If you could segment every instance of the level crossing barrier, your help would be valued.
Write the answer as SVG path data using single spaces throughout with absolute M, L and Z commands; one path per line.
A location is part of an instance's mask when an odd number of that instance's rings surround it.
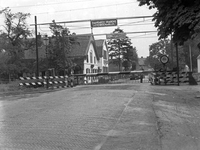
M 200 73 L 194 73 L 193 75 L 196 81 L 199 82 L 200 82 Z
M 74 80 L 75 84 L 79 85 L 82 84 L 93 84 L 110 83 L 122 83 L 126 81 L 127 82 L 131 82 L 130 79 L 131 75 L 134 74 L 138 74 L 139 78 L 140 79 L 134 82 L 140 82 L 140 83 L 144 82 L 144 80 L 143 78 L 145 74 L 147 75 L 149 71 L 146 71 L 140 70 L 138 71 L 131 71 L 113 72 L 96 73 L 78 74 L 74 74 Z
M 155 85 L 164 84 L 177 84 L 178 82 L 177 72 L 171 71 L 167 71 L 163 72 L 159 71 L 148 71 L 142 70 L 140 71 L 131 71 L 115 72 L 97 73 L 78 74 L 74 74 L 75 83 L 79 85 L 80 84 L 85 84 L 112 83 L 120 83 L 120 79 L 123 83 L 122 79 L 127 79 L 127 82 L 130 82 L 130 76 L 134 74 L 136 74 L 139 76 L 139 80 L 137 80 L 141 83 L 145 81 L 144 80 L 143 76 L 145 75 L 149 75 L 149 77 L 147 80 L 147 82 L 152 82 L 150 83 Z M 197 83 L 195 80 L 192 75 L 192 72 L 180 72 L 179 75 L 179 83 L 188 83 L 191 85 L 196 85 Z M 93 79 L 94 77 L 94 80 L 91 80 L 91 78 Z M 89 80 L 88 78 L 89 76 Z
M 19 78 L 20 80 L 19 86 L 22 87 L 34 87 L 34 88 L 38 87 L 55 88 L 62 88 L 69 87 L 69 86 L 73 87 L 73 80 L 67 76 L 63 77 L 65 76 L 41 76 L 37 77 L 21 77 Z
M 178 82 L 177 72 L 169 71 L 165 71 L 161 72 L 157 71 L 158 72 L 154 71 L 156 72 L 152 72 L 150 77 L 150 81 L 152 85 L 169 84 L 177 84 Z M 192 74 L 192 72 L 180 72 L 179 75 L 179 83 L 189 83 L 191 85 L 196 85 L 197 83 L 193 77 Z

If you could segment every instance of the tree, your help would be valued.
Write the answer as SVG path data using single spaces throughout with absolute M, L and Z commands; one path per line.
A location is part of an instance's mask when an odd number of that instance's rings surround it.
M 185 42 L 182 49 L 183 49 L 184 53 L 183 55 L 185 56 L 183 56 L 185 59 L 185 64 L 189 67 L 191 71 L 196 71 L 197 67 L 197 58 L 200 53 L 198 46 L 200 39 L 200 35 L 197 36 L 197 37 L 192 40 L 189 40 Z
M 30 17 L 30 14 L 28 13 L 24 13 L 20 12 L 14 13 L 11 12 L 11 9 L 7 8 L 6 8 L 1 11 L 0 12 L 1 13 L 4 15 L 5 19 L 4 24 L 5 22 L 5 26 L 4 27 L 6 31 L 7 36 L 13 46 L 16 46 L 23 45 L 23 39 L 24 39 L 31 35 L 31 31 L 29 30 L 27 25 L 26 22 L 27 17 Z
M 123 66 L 125 71 L 129 70 L 132 69 L 130 70 L 135 70 L 136 68 L 137 63 L 138 61 L 138 57 L 136 47 L 129 46 L 131 47 L 126 47 L 128 48 L 124 49 L 123 54 L 123 61 L 122 66 Z
M 173 34 L 173 38 L 174 42 L 175 42 L 182 45 L 183 43 L 189 39 L 194 38 L 200 31 L 200 1 L 198 0 L 137 0 L 140 2 L 139 6 L 146 5 L 151 9 L 156 8 L 157 10 L 155 14 L 153 15 L 153 19 L 155 22 L 155 26 L 158 27 L 158 34 L 160 39 L 164 39 L 168 37 L 171 34 Z
M 76 40 L 75 36 L 72 36 L 76 34 L 74 33 L 70 33 L 69 29 L 60 25 L 56 24 L 55 20 L 53 20 L 49 27 L 53 35 L 52 36 L 50 39 L 49 46 L 48 45 L 49 51 L 49 57 L 48 55 L 49 61 L 49 67 L 55 68 L 58 72 L 62 72 L 67 69 L 71 69 L 73 66 L 73 64 L 70 58 L 68 58 L 68 54 L 70 53 L 72 45 L 77 43 Z
M 2 30 L 0 35 L 1 39 L 1 43 L 0 44 L 1 50 L 4 49 L 5 51 L 6 56 L 8 56 L 6 60 L 8 60 L 4 63 L 6 66 L 6 70 L 5 67 L 3 72 L 5 72 L 10 75 L 16 74 L 20 72 L 24 68 L 23 62 L 22 64 L 21 59 L 23 56 L 23 50 L 27 48 L 25 48 L 26 45 L 24 44 L 28 36 L 31 36 L 31 32 L 28 28 L 27 24 L 26 23 L 26 19 L 31 15 L 27 13 L 17 12 L 19 13 L 12 13 L 10 9 L 8 8 L 6 8 L 2 10 L 1 9 L 0 14 L 2 14 L 3 15 L 5 19 L 4 24 L 4 30 Z
M 145 63 L 147 65 L 153 68 L 155 69 L 153 70 L 157 70 L 163 67 L 160 61 L 160 57 L 163 55 L 167 55 L 170 59 L 171 57 L 171 53 L 170 40 L 160 40 L 159 42 L 153 43 L 154 44 L 150 45 L 149 50 L 149 55 L 146 60 Z M 171 66 L 170 64 L 169 66 Z
M 108 40 L 108 46 L 110 59 L 110 63 L 114 64 L 118 66 L 119 66 L 119 70 L 121 71 L 121 65 L 123 66 L 125 70 L 129 70 L 132 66 L 133 63 L 137 62 L 137 57 L 138 59 L 136 48 L 134 48 L 130 45 L 132 44 L 129 38 L 127 36 L 123 39 L 112 39 Z M 124 33 L 125 34 L 123 30 L 119 28 L 118 28 L 114 30 L 113 33 L 114 34 Z
M 168 70 L 172 70 L 174 69 L 173 66 L 176 66 L 176 61 L 172 62 L 172 57 L 174 57 L 173 60 L 176 60 L 175 55 L 176 57 L 175 52 L 171 53 L 172 49 L 172 48 L 174 49 L 171 44 L 171 41 L 168 39 L 164 39 L 166 40 L 161 40 L 158 42 L 152 44 L 149 48 L 149 55 L 146 60 L 145 63 L 145 64 L 150 66 L 151 67 L 155 69 L 153 70 L 158 70 L 164 67 L 160 61 L 160 57 L 163 55 L 167 55 L 169 57 L 169 61 L 166 65 L 166 66 Z M 179 46 L 179 60 L 180 68 L 183 69 L 185 68 L 186 62 L 185 58 L 186 54 L 184 50 L 183 46 Z

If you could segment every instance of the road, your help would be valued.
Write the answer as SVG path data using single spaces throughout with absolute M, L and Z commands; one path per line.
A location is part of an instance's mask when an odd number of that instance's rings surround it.
M 199 106 L 200 99 L 195 97 L 199 92 L 199 86 L 152 86 L 147 83 L 139 83 L 127 84 L 113 84 L 93 85 L 79 86 L 58 91 L 38 94 L 30 94 L 25 96 L 5 97 L 0 99 L 0 149 L 4 150 L 57 150 L 119 150 L 196 150 L 200 150 L 200 104 Z

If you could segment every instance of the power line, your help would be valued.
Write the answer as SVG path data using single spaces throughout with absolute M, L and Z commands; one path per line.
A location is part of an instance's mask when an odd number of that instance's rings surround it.
M 142 25 L 146 25 L 155 24 L 153 23 L 142 23 L 144 24 L 139 24 L 127 25 L 117 25 L 120 26 L 133 26 Z
M 127 34 L 133 34 L 146 33 L 156 33 L 158 31 L 136 31 L 134 32 L 124 32 Z M 101 34 L 94 34 L 94 36 L 99 36 L 109 34 L 111 33 L 103 33 Z
M 128 38 L 133 39 L 146 38 L 156 38 L 157 37 L 158 39 L 158 36 L 149 36 L 147 37 L 130 37 Z
M 128 25 L 135 24 L 148 21 L 152 21 L 152 19 L 149 19 L 147 20 L 138 21 L 134 22 L 136 21 L 132 22 L 124 23 L 124 25 Z
M 80 10 L 91 9 L 98 8 L 107 7 L 119 5 L 124 5 L 133 3 L 137 3 L 135 2 L 131 2 L 127 3 L 123 3 L 113 4 L 100 6 L 96 6 L 83 8 L 74 9 L 66 10 L 56 11 L 53 13 L 57 13 L 69 11 L 75 11 Z M 50 12 L 43 12 L 41 13 L 34 13 L 37 14 L 45 14 Z
M 66 37 L 77 37 L 75 36 L 79 37 L 90 36 L 90 35 L 97 36 L 104 36 L 112 33 L 104 33 L 96 34 L 86 33 L 84 34 L 79 34 L 75 35 L 77 34 L 73 35 L 65 36 Z M 134 32 L 123 32 L 126 34 L 134 34 L 147 33 L 155 33 L 158 31 L 136 31 Z
M 11 8 L 16 8 L 29 7 L 39 6 L 43 6 L 46 5 L 44 6 L 51 5 L 55 5 L 59 4 L 57 5 L 66 3 L 70 4 L 68 3 L 82 3 L 90 1 L 94 2 L 94 0 L 85 0 L 83 1 L 69 1 L 65 2 L 67 1 L 63 2 L 59 2 L 51 3 L 40 4 L 32 5 L 28 5 L 14 6 L 8 7 Z M 136 3 L 138 2 L 133 2 Z
M 87 26 L 88 27 L 84 26 L 68 26 L 66 27 L 70 29 L 68 30 L 78 30 L 87 29 L 91 29 L 91 27 Z M 142 24 L 138 24 L 126 25 L 122 24 L 118 25 L 119 27 L 124 26 L 122 27 L 127 26 L 132 26 L 145 25 L 150 25 L 155 23 L 144 23 Z M 49 27 L 41 27 L 39 24 L 39 28 L 41 31 L 45 31 L 43 30 L 48 31 L 47 29 L 49 29 Z
M 66 3 L 75 3 L 82 2 L 95 1 L 93 0 L 86 0 L 88 1 L 84 0 L 86 1 L 75 1 L 71 2 L 67 1 L 68 2 L 63 2 L 49 3 L 43 4 L 29 5 L 15 6 L 9 8 L 15 8 L 28 7 L 38 6 L 51 5 L 61 4 Z
M 117 25 L 119 26 L 123 26 L 134 25 L 138 25 L 151 24 L 155 24 L 151 22 L 147 23 L 144 22 L 148 21 L 151 21 L 153 19 L 149 19 L 147 20 L 140 21 L 134 22 L 136 21 L 132 22 L 130 22 Z M 81 28 L 92 28 L 89 26 L 82 26 L 70 25 L 65 26 L 68 28 L 70 27 Z M 41 27 L 44 28 L 50 28 L 48 27 Z M 139 24 L 139 23 L 143 23 L 144 24 Z M 49 25 L 48 23 L 47 25 Z
M 128 38 L 140 38 L 141 36 L 141 38 L 145 36 L 146 37 L 150 37 L 148 36 L 156 33 L 146 33 L 142 35 L 133 36 Z
M 155 33 L 158 31 L 136 31 L 134 32 L 123 32 L 126 34 L 133 34 L 146 33 Z M 65 37 L 71 37 L 76 36 L 74 37 L 79 36 L 88 36 L 92 34 L 90 33 L 85 33 L 85 34 L 71 35 Z M 109 34 L 112 34 L 110 33 L 101 33 L 99 34 L 93 34 L 93 36 L 101 36 Z
M 115 19 L 119 20 L 132 19 L 147 18 L 151 18 L 154 16 L 136 16 L 134 17 L 125 17 L 115 18 L 111 18 L 97 19 L 100 20 L 104 20 Z M 83 20 L 69 21 L 56 22 L 57 24 L 70 23 L 74 23 L 85 22 L 89 22 L 92 20 L 90 19 L 91 20 L 86 19 L 88 20 Z M 41 23 L 36 25 L 48 25 L 52 24 L 52 22 L 50 23 Z M 34 26 L 36 24 L 30 24 L 30 26 Z

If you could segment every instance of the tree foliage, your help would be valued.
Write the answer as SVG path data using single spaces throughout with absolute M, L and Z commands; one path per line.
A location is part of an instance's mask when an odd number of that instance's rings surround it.
M 122 64 L 125 70 L 125 71 L 130 70 L 135 70 L 136 68 L 136 66 L 138 62 L 138 56 L 137 52 L 136 47 L 134 47 L 130 46 L 130 47 L 125 48 L 123 52 L 123 62 Z
M 49 49 L 49 57 L 48 55 L 49 61 L 49 67 L 55 68 L 56 70 L 60 71 L 62 70 L 71 68 L 73 65 L 72 61 L 71 60 L 68 56 L 68 55 L 70 52 L 73 44 L 77 44 L 75 36 L 72 36 L 76 34 L 74 33 L 71 34 L 69 29 L 60 25 L 56 24 L 55 20 L 53 20 L 49 27 L 52 33 L 52 35 L 50 38 L 48 49 Z
M 150 45 L 149 50 L 149 55 L 146 60 L 145 63 L 145 64 L 149 66 L 155 70 L 158 70 L 162 68 L 163 66 L 161 62 L 160 61 L 160 57 L 163 55 L 167 55 L 170 59 L 171 61 L 171 45 L 170 40 L 160 40 L 159 42 L 153 43 L 154 44 Z M 168 66 L 172 66 L 170 65 L 168 64 Z
M 127 36 L 123 39 L 112 39 L 108 40 L 108 47 L 110 59 L 110 63 L 114 64 L 118 66 L 122 64 L 125 70 L 133 69 L 136 68 L 131 66 L 135 66 L 136 61 L 137 63 L 138 57 L 137 52 L 135 46 L 134 48 L 130 45 L 132 44 L 129 38 Z M 118 28 L 113 31 L 114 35 L 116 33 L 124 33 L 124 31 L 122 29 Z
M 171 41 L 167 39 L 165 40 L 161 40 L 158 42 L 152 44 L 149 48 L 149 55 L 146 60 L 145 63 L 147 65 L 148 65 L 156 70 L 162 69 L 163 67 L 162 63 L 160 62 L 160 58 L 162 55 L 166 55 L 169 57 L 169 61 L 166 65 L 167 69 L 169 70 L 173 70 L 175 67 L 172 66 L 176 66 L 176 55 L 175 51 L 172 50 L 176 48 L 172 45 L 171 46 Z M 189 45 L 188 43 L 181 46 L 179 46 L 179 60 L 180 70 L 185 68 L 186 64 L 188 66 L 190 66 L 189 57 L 190 57 L 189 50 Z M 195 57 L 197 57 L 197 54 L 194 54 L 193 57 L 193 61 L 195 61 Z M 194 67 L 196 67 L 195 64 Z M 171 61 L 173 60 L 173 62 Z M 195 52 L 195 49 L 194 50 Z M 173 56 L 173 59 L 172 58 Z
M 161 40 L 162 39 L 167 38 L 169 34 L 173 34 L 173 38 L 174 42 L 176 42 L 180 44 L 183 44 L 183 42 L 196 36 L 200 31 L 200 1 L 198 0 L 137 0 L 140 2 L 139 6 L 146 5 L 150 8 L 148 9 L 153 9 L 153 8 L 157 9 L 156 13 L 153 16 L 153 20 L 155 21 L 155 25 L 158 29 L 158 34 Z
M 24 49 L 26 49 L 26 46 L 29 45 L 28 42 L 25 42 L 28 36 L 31 36 L 31 32 L 28 28 L 27 24 L 26 23 L 26 19 L 31 15 L 27 13 L 18 12 L 13 14 L 9 8 L 6 8 L 2 10 L 1 9 L 0 13 L 4 18 L 4 30 L 1 31 L 0 36 L 1 41 L 0 44 L 0 50 L 3 50 L 3 53 L 1 53 L 1 57 L 4 56 L 5 58 L 4 65 L 1 65 L 1 72 L 3 72 L 7 74 L 14 74 L 18 73 L 23 70 L 25 66 L 21 60 L 22 60 L 23 54 Z
M 24 13 L 20 12 L 14 13 L 11 12 L 11 9 L 7 8 L 6 8 L 1 11 L 0 12 L 0 13 L 4 15 L 5 19 L 4 23 L 5 23 L 4 27 L 8 38 L 13 46 L 19 46 L 23 45 L 23 39 L 26 39 L 27 37 L 32 35 L 30 30 L 28 28 L 28 24 L 27 26 L 26 19 L 31 16 L 30 15 L 29 13 Z
M 200 53 L 200 49 L 198 47 L 200 39 L 200 35 L 199 35 L 193 40 L 189 40 L 185 42 L 182 48 L 184 53 L 183 52 L 183 56 L 185 59 L 185 64 L 191 69 L 189 70 L 196 71 L 197 69 L 197 58 Z

